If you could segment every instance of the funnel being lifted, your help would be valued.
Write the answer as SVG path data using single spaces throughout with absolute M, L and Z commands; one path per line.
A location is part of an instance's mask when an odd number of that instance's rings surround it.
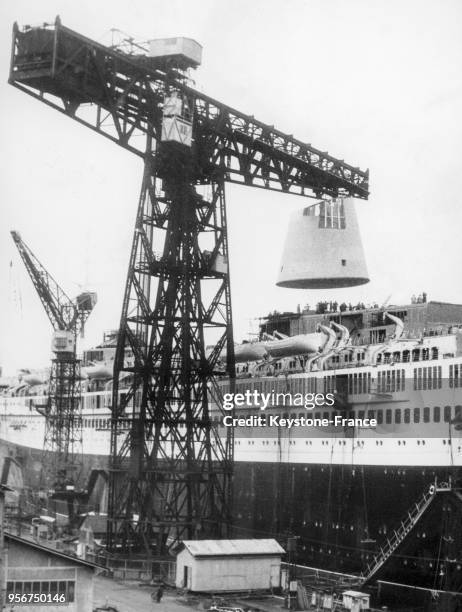
M 285 244 L 277 285 L 286 288 L 315 289 L 350 287 L 367 283 L 369 280 L 353 198 L 318 202 L 293 214 L 291 218 Z

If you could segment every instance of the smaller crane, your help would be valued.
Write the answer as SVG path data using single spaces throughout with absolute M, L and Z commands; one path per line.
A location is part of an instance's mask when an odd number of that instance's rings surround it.
M 74 503 L 78 496 L 76 484 L 82 465 L 82 437 L 80 361 L 77 357 L 76 351 L 77 335 L 83 336 L 85 323 L 98 300 L 95 292 L 84 292 L 78 295 L 74 301 L 69 298 L 24 242 L 17 231 L 10 232 L 53 328 L 52 345 L 53 357 L 50 371 L 48 401 L 44 412 L 45 422 L 41 485 L 46 487 L 51 493 L 50 498 L 67 502 L 69 521 L 74 519 Z

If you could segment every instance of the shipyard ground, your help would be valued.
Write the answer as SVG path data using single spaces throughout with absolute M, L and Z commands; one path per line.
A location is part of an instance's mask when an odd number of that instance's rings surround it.
M 182 595 L 174 590 L 167 590 L 164 595 L 160 604 L 152 600 L 151 595 L 157 590 L 153 587 L 141 586 L 138 581 L 118 581 L 102 576 L 96 576 L 94 580 L 94 586 L 93 609 L 112 610 L 119 612 L 172 612 L 207 611 L 212 603 L 210 597 L 191 594 Z M 261 599 L 240 599 L 236 597 L 229 601 L 229 606 L 238 607 L 244 610 L 255 612 L 281 612 L 286 609 L 283 597 L 269 596 Z M 346 609 L 338 602 L 334 609 L 339 612 Z M 307 610 L 323 610 L 320 606 L 311 606 Z M 384 609 L 370 608 L 370 612 L 382 612 Z M 411 608 L 400 608 L 400 612 L 406 610 Z M 421 608 L 412 608 L 413 612 Z M 391 612 L 392 608 L 388 608 Z
M 173 593 L 166 593 L 162 599 L 160 605 L 152 601 L 151 595 L 156 589 L 147 587 L 140 587 L 138 582 L 121 582 L 102 576 L 98 576 L 94 578 L 94 584 L 93 609 L 100 607 L 104 609 L 105 605 L 115 607 L 118 612 L 151 612 L 156 609 L 159 612 L 185 612 L 185 605 L 178 602 L 178 595 Z

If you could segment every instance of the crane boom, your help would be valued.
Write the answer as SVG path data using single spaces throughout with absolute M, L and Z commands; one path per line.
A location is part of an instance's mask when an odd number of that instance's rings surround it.
M 21 31 L 15 23 L 13 33 L 13 52 L 9 82 L 13 85 L 144 158 L 146 154 L 146 136 L 160 141 L 163 101 L 171 87 L 187 98 L 194 115 L 195 182 L 223 174 L 226 181 L 311 197 L 355 197 L 367 199 L 369 173 L 353 166 L 218 101 L 188 86 L 180 72 L 168 75 L 156 67 L 156 63 L 145 55 L 126 54 L 104 46 L 62 25 L 58 17 L 53 26 Z
M 45 268 L 22 239 L 19 232 L 12 230 L 11 234 L 17 248 L 36 290 L 54 330 L 65 330 L 69 331 L 73 327 L 77 315 L 77 311 L 71 300 L 51 275 Z
M 11 234 L 21 257 L 54 330 L 69 331 L 76 336 L 83 331 L 85 323 L 96 302 L 96 294 L 87 292 L 80 294 L 75 301 L 71 300 L 22 239 L 18 231 L 12 230 Z

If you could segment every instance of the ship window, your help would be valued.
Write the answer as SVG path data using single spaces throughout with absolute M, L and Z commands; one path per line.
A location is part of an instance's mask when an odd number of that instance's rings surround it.
M 365 416 L 365 412 L 364 410 L 360 410 L 358 413 L 358 418 L 362 420 L 363 420 Z
M 378 410 L 377 413 L 377 422 L 378 424 L 382 424 L 383 422 L 383 412 L 382 410 Z
M 98 410 L 101 406 L 101 396 L 98 394 L 96 397 L 96 407 Z
M 317 419 L 321 419 L 321 413 L 319 412 L 317 412 L 314 414 L 314 418 Z
M 428 407 L 424 407 L 423 412 L 423 421 L 426 423 L 430 422 L 430 408 Z
M 404 350 L 402 356 L 403 354 L 403 362 L 409 362 L 409 358 L 410 354 L 409 350 Z
M 329 413 L 328 412 L 324 412 L 323 415 L 323 419 L 327 419 L 328 421 L 329 417 Z
M 427 348 L 423 348 L 422 351 L 422 360 L 429 360 L 429 349 Z
M 386 419 L 386 424 L 391 424 L 392 422 L 392 411 L 391 409 L 387 409 L 385 413 Z
M 440 408 L 439 406 L 435 406 L 433 410 L 433 421 L 437 423 L 440 422 Z
M 445 406 L 444 409 L 444 422 L 448 423 L 451 419 L 451 407 L 449 406 Z
M 404 423 L 409 424 L 410 422 L 410 410 L 411 409 L 407 408 L 404 411 Z
M 419 423 L 420 421 L 420 408 L 414 408 L 414 423 Z
M 420 349 L 414 349 L 412 352 L 412 361 L 419 361 L 420 355 Z
M 319 228 L 345 229 L 346 225 L 345 220 L 345 212 L 343 202 L 335 201 L 330 202 L 321 202 L 319 206 Z
M 368 410 L 367 414 L 367 418 L 370 419 L 370 420 L 375 418 L 375 411 L 373 410 Z
M 436 347 L 432 347 L 431 352 L 432 356 L 432 360 L 434 360 L 438 359 L 438 348 Z
M 455 407 L 454 419 L 457 423 L 457 425 L 460 425 L 462 422 L 462 406 L 458 405 L 456 406 Z
M 396 409 L 395 412 L 395 422 L 396 424 L 400 424 L 401 422 L 401 409 Z

